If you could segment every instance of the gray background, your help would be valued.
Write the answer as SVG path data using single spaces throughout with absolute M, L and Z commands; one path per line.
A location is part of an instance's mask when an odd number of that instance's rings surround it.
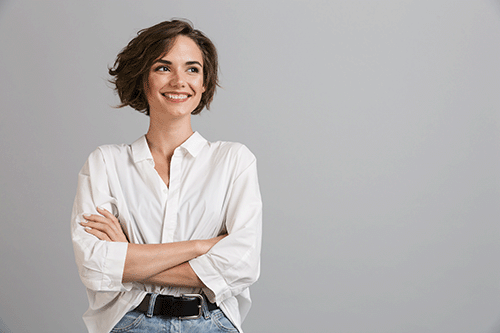
M 81 316 L 88 306 L 85 291 L 78 277 L 69 235 L 69 219 L 79 169 L 95 146 L 110 143 L 131 143 L 147 130 L 148 118 L 130 109 L 112 109 L 119 102 L 107 83 L 107 67 L 138 30 L 173 17 L 186 17 L 213 39 L 220 53 L 221 85 L 211 110 L 195 118 L 194 127 L 210 140 L 241 141 L 258 156 L 265 219 L 261 280 L 252 288 L 254 306 L 244 325 L 246 332 L 500 332 L 500 205 L 499 147 L 500 69 L 500 3 L 496 1 L 111 1 L 49 1 L 23 0 L 0 2 L 0 143 L 1 149 L 0 332 L 85 332 Z

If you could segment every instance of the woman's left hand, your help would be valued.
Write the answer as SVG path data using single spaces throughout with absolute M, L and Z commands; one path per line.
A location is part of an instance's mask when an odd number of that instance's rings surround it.
M 103 215 L 87 214 L 82 215 L 87 221 L 79 223 L 85 228 L 85 230 L 89 233 L 97 237 L 98 239 L 107 241 L 116 242 L 129 242 L 118 220 L 115 216 L 105 209 L 97 207 L 97 211 Z

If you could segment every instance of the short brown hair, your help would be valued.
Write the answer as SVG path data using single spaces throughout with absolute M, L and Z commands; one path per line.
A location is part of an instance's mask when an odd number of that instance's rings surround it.
M 199 104 L 191 113 L 196 114 L 200 113 L 205 106 L 208 110 L 218 85 L 218 58 L 216 48 L 209 38 L 204 35 L 201 31 L 194 29 L 191 23 L 183 20 L 172 20 L 162 22 L 153 26 L 139 31 L 136 37 L 130 41 L 126 47 L 119 53 L 113 67 L 109 69 L 109 74 L 114 77 L 109 81 L 115 85 L 115 90 L 119 95 L 121 103 L 118 107 L 130 106 L 138 111 L 149 115 L 149 106 L 146 96 L 144 84 L 148 78 L 149 71 L 154 62 L 166 54 L 169 50 L 177 36 L 182 35 L 189 37 L 197 44 L 201 51 L 203 58 L 203 83 L 205 88 Z

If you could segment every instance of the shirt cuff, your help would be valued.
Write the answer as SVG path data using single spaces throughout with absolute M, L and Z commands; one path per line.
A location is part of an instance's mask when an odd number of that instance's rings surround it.
M 210 302 L 219 304 L 227 298 L 231 297 L 231 293 L 228 285 L 222 276 L 213 266 L 208 256 L 206 254 L 188 261 L 197 276 L 207 287 L 209 290 L 204 289 L 206 295 Z
M 107 242 L 107 254 L 103 269 L 103 278 L 101 288 L 104 290 L 129 291 L 132 287 L 132 283 L 122 283 L 123 273 L 128 245 L 128 243 L 122 242 Z

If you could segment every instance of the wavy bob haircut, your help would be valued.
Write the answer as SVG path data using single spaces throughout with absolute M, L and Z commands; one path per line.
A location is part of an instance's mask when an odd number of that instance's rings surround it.
M 192 24 L 183 20 L 173 20 L 163 22 L 139 31 L 136 37 L 130 41 L 126 47 L 119 53 L 113 67 L 109 69 L 109 73 L 113 78 L 109 81 L 115 86 L 115 90 L 119 96 L 121 103 L 118 107 L 129 106 L 149 116 L 149 107 L 145 91 L 145 85 L 147 81 L 150 69 L 156 60 L 168 53 L 177 36 L 182 35 L 191 38 L 200 48 L 203 58 L 203 81 L 205 88 L 199 104 L 191 113 L 196 114 L 200 113 L 205 106 L 208 110 L 218 85 L 218 60 L 217 51 L 212 41 L 200 31 L 193 28 Z

